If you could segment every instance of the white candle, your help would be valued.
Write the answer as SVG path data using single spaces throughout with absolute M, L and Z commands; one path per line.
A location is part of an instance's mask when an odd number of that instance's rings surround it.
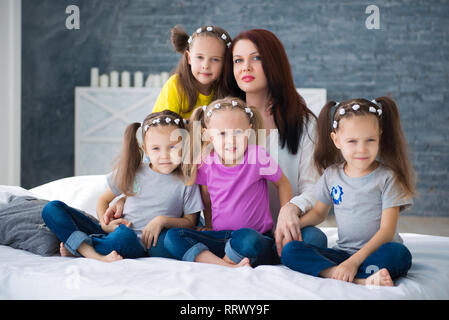
M 110 74 L 110 86 L 115 88 L 118 87 L 119 83 L 119 75 L 117 71 L 112 71 Z
M 142 87 L 143 85 L 143 73 L 139 71 L 138 71 L 134 73 L 134 87 Z
M 100 87 L 103 88 L 107 88 L 109 85 L 109 79 L 108 75 L 104 74 L 100 76 Z
M 145 82 L 145 87 L 152 87 L 153 77 L 153 75 L 151 74 L 149 74 Z
M 98 87 L 99 83 L 99 69 L 97 68 L 91 68 L 90 81 L 90 86 L 93 87 Z
M 169 78 L 169 73 L 167 72 L 162 72 L 161 75 L 162 87 Z
M 123 71 L 121 74 L 121 87 L 130 87 L 130 73 L 127 71 Z
M 154 74 L 154 78 L 153 87 L 157 87 L 156 88 L 163 86 L 161 84 L 161 78 L 160 74 Z

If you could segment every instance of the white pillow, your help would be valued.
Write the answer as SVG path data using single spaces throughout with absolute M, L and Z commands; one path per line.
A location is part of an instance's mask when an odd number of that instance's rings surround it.
M 64 202 L 70 206 L 84 211 L 97 218 L 96 209 L 96 203 L 99 197 L 106 189 L 108 187 L 106 179 L 106 175 L 88 175 L 86 176 L 76 176 L 53 181 L 29 190 L 39 198 L 47 200 L 59 200 Z

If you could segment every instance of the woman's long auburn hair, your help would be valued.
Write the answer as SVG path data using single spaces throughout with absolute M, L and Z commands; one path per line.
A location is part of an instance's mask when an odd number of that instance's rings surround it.
M 378 159 L 383 164 L 393 170 L 397 178 L 407 197 L 412 197 L 416 195 L 415 186 L 415 172 L 409 157 L 407 141 L 401 126 L 399 112 L 396 103 L 390 97 L 382 96 L 371 101 L 364 99 L 353 99 L 342 102 L 336 108 L 336 101 L 331 101 L 327 102 L 322 109 L 318 118 L 318 138 L 314 153 L 314 159 L 317 169 L 321 174 L 328 167 L 334 164 L 343 163 L 344 161 L 340 151 L 336 147 L 331 137 L 331 132 L 337 131 L 342 118 L 356 117 L 369 115 L 374 116 L 379 119 L 380 138 Z M 380 104 L 382 112 L 380 116 L 369 111 L 370 107 L 378 109 Z M 355 111 L 352 106 L 357 104 L 361 107 Z M 345 110 L 344 116 L 339 114 L 341 109 Z M 337 128 L 333 128 L 333 121 L 336 121 Z
M 233 40 L 230 48 L 227 52 L 226 61 L 224 69 L 226 84 L 225 90 L 245 101 L 245 93 L 238 86 L 233 74 L 233 48 L 238 41 L 244 39 L 249 40 L 255 44 L 261 57 L 263 69 L 268 83 L 268 90 L 272 100 L 272 112 L 275 124 L 278 129 L 282 148 L 287 144 L 288 149 L 291 154 L 297 154 L 304 126 L 310 117 L 316 118 L 312 111 L 308 108 L 304 99 L 297 91 L 293 78 L 289 61 L 286 52 L 282 43 L 272 32 L 262 29 L 254 29 L 246 31 L 240 32 Z

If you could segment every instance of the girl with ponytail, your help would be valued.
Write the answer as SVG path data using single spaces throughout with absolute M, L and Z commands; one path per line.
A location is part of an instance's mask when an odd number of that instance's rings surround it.
M 224 81 L 222 72 L 224 63 L 225 54 L 231 43 L 231 37 L 225 30 L 217 26 L 204 26 L 198 29 L 190 36 L 179 26 L 175 26 L 171 31 L 171 41 L 175 51 L 181 54 L 182 56 L 174 73 L 168 80 L 163 87 L 153 108 L 153 113 L 167 109 L 171 110 L 179 114 L 184 118 L 189 118 L 193 110 L 197 107 L 203 105 L 207 105 L 215 99 L 224 97 Z
M 201 184 L 201 193 L 203 197 L 205 225 L 201 230 L 188 230 L 180 228 L 173 228 L 168 231 L 164 243 L 167 250 L 176 258 L 180 260 L 218 264 L 232 267 L 253 266 L 278 263 L 272 234 L 273 222 L 269 205 L 268 180 L 277 187 L 281 207 L 292 198 L 292 187 L 277 163 L 262 146 L 257 145 L 257 136 L 262 125 L 261 115 L 256 108 L 247 106 L 240 98 L 227 97 L 195 110 L 190 120 L 191 141 L 190 164 L 184 175 L 189 178 L 189 183 Z
M 318 118 L 318 140 L 314 155 L 315 164 L 322 175 L 314 189 L 314 194 L 317 200 L 315 207 L 300 218 L 301 226 L 316 225 L 325 220 L 332 205 L 337 220 L 338 238 L 336 246 L 332 248 L 309 246 L 299 241 L 293 241 L 284 246 L 280 260 L 291 269 L 312 275 L 368 285 L 394 286 L 393 280 L 406 275 L 411 265 L 411 255 L 397 232 L 397 223 L 400 212 L 412 205 L 415 194 L 415 180 L 413 167 L 409 158 L 406 140 L 400 124 L 399 112 L 395 102 L 390 97 L 380 97 L 370 101 L 365 99 L 353 99 L 339 103 L 330 100 L 323 108 Z
M 51 201 L 44 207 L 42 215 L 45 222 L 61 241 L 61 255 L 83 256 L 104 261 L 113 261 L 125 258 L 135 258 L 148 256 L 171 257 L 170 253 L 164 248 L 164 239 L 167 229 L 174 227 L 194 228 L 198 215 L 203 208 L 199 187 L 195 185 L 186 187 L 182 174 L 181 167 L 185 128 L 183 119 L 174 112 L 167 110 L 148 115 L 142 123 L 132 123 L 125 130 L 123 146 L 117 165 L 112 173 L 108 174 L 106 178 L 108 187 L 97 201 L 97 210 L 98 222 L 88 218 L 84 213 L 59 201 Z M 127 200 L 123 209 L 123 217 L 112 217 L 105 213 L 113 199 L 122 194 L 127 195 Z M 136 135 L 140 127 L 142 135 L 140 145 Z M 149 163 L 141 160 L 145 157 L 150 159 Z

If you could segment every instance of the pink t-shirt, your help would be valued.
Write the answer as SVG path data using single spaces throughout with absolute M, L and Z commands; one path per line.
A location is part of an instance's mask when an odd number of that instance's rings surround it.
M 282 177 L 282 172 L 278 164 L 270 156 L 263 147 L 255 145 L 248 145 L 243 162 L 233 167 L 227 167 L 221 163 L 220 159 L 216 153 L 212 152 L 199 167 L 196 182 L 198 184 L 207 186 L 210 195 L 212 210 L 212 226 L 214 231 L 227 230 L 236 230 L 242 228 L 251 228 L 262 233 L 271 230 L 273 226 L 273 220 L 270 212 L 267 179 L 275 183 Z

